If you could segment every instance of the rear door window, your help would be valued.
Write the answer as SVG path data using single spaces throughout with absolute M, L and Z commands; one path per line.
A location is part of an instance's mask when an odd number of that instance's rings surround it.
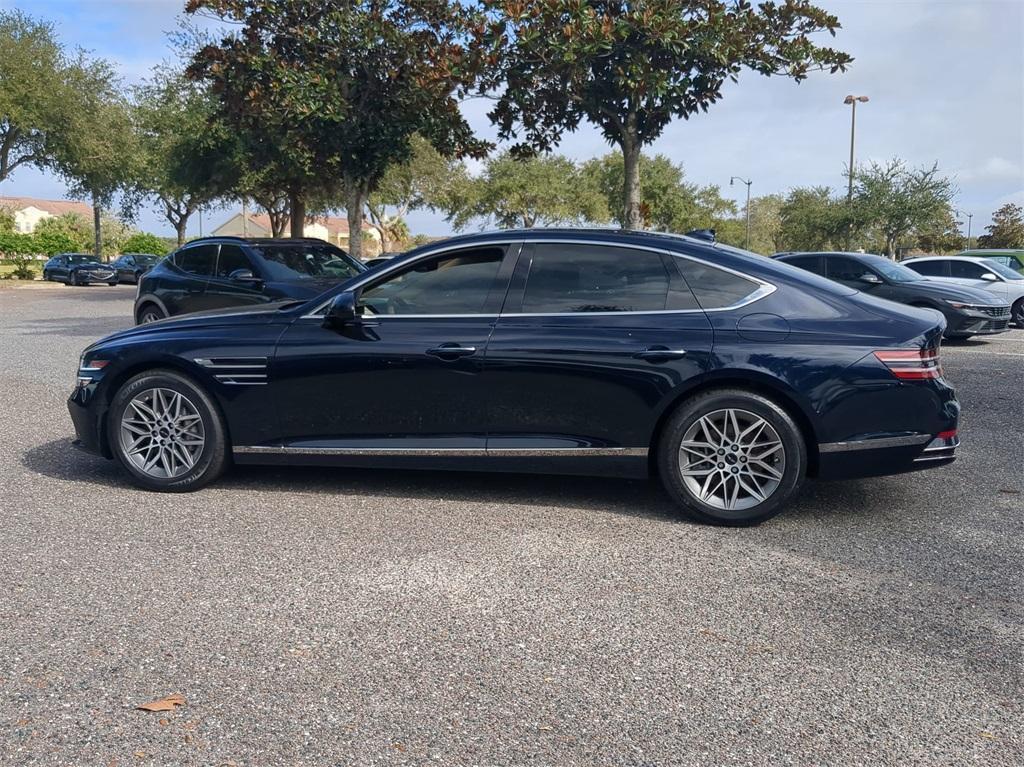
M 178 252 L 174 258 L 175 265 L 183 271 L 195 276 L 208 277 L 214 275 L 217 257 L 217 244 L 205 244 L 186 248 Z
M 948 262 L 944 261 L 922 261 L 924 262 L 906 263 L 905 266 L 924 276 L 939 277 L 945 277 L 949 276 Z
M 656 252 L 611 246 L 568 243 L 539 243 L 535 247 L 523 295 L 522 312 L 543 314 L 656 311 L 665 310 L 669 302 L 670 286 L 669 274 L 661 255 Z M 677 297 L 684 302 L 689 296 L 682 294 Z

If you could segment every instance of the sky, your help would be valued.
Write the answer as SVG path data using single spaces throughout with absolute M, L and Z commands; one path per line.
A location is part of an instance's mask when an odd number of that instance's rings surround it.
M 1008 202 L 1024 203 L 1024 0 L 819 0 L 817 4 L 836 14 L 842 25 L 831 45 L 851 54 L 855 60 L 845 74 L 816 73 L 800 84 L 747 72 L 724 89 L 723 99 L 704 114 L 673 122 L 647 151 L 662 153 L 683 166 L 690 182 L 717 185 L 743 207 L 744 185 L 729 186 L 730 175 L 752 180 L 751 194 L 784 193 L 794 186 L 821 185 L 843 188 L 850 141 L 850 108 L 842 103 L 846 94 L 867 95 L 870 101 L 857 107 L 856 164 L 899 157 L 915 166 L 937 164 L 960 189 L 953 205 L 964 214 L 973 213 L 973 237 L 982 233 L 994 210 Z M 53 22 L 62 41 L 112 61 L 127 84 L 146 78 L 152 67 L 174 56 L 167 35 L 178 27 L 185 0 L 0 0 L 0 9 L 18 8 Z M 65 198 L 66 188 L 57 177 L 31 169 L 21 169 L 0 185 L 0 195 Z M 558 151 L 580 161 L 610 151 L 597 131 L 587 127 L 565 137 Z M 410 231 L 438 236 L 452 233 L 443 215 L 418 210 L 409 216 Z M 479 136 L 494 138 L 485 100 L 472 100 L 463 104 L 464 114 Z M 138 226 L 165 236 L 173 229 L 153 210 L 140 213 Z M 203 216 L 207 233 L 230 215 L 224 208 Z M 199 234 L 198 220 L 191 221 L 189 235 Z

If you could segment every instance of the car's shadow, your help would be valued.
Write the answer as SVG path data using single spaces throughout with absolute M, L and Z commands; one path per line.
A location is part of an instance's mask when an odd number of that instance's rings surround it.
M 556 475 L 541 475 L 487 472 L 423 471 L 404 469 L 386 469 L 256 466 L 234 466 L 212 487 L 218 490 L 267 493 L 318 493 L 348 495 L 369 495 L 390 498 L 434 500 L 508 505 L 555 506 L 606 512 L 687 523 L 657 481 Z M 117 463 L 72 448 L 69 440 L 53 440 L 26 451 L 21 462 L 28 470 L 57 479 L 146 492 L 135 486 Z M 871 513 L 873 503 L 878 502 L 877 491 L 860 482 L 824 483 L 809 481 L 786 515 L 800 514 L 857 516 Z

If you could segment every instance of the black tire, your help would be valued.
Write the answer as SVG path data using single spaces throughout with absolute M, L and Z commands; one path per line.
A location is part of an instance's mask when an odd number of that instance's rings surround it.
M 159 306 L 153 303 L 145 303 L 138 313 L 137 322 L 139 325 L 161 320 L 166 318 L 167 316 L 160 308 Z
M 798 492 L 804 481 L 807 467 L 807 448 L 799 428 L 786 411 L 772 400 L 758 394 L 740 389 L 729 388 L 704 392 L 682 402 L 671 415 L 660 437 L 656 456 L 659 474 L 666 489 L 685 515 L 699 522 L 727 526 L 748 526 L 758 524 L 782 512 L 791 498 Z M 732 409 L 738 412 L 741 418 L 751 416 L 751 423 L 761 418 L 774 430 L 782 447 L 782 463 L 774 463 L 780 457 L 777 451 L 771 459 L 781 477 L 763 500 L 757 501 L 755 496 L 751 496 L 752 507 L 741 509 L 721 508 L 705 501 L 685 483 L 679 457 L 684 435 L 704 417 Z M 747 461 L 739 447 L 739 458 L 731 456 L 732 464 L 726 464 L 727 452 L 719 464 L 717 454 L 710 455 L 715 460 L 704 464 L 706 473 L 729 472 L 735 473 L 739 466 L 737 460 Z M 725 478 L 736 485 L 739 480 L 730 476 Z M 723 496 L 729 491 L 723 488 Z
M 44 270 L 42 275 L 43 281 L 50 281 L 53 279 L 48 271 Z
M 68 283 L 72 286 L 79 286 L 83 283 L 81 283 L 77 272 L 70 272 Z
M 1024 297 L 1014 302 L 1011 311 L 1011 321 L 1019 328 L 1024 329 Z
M 109 444 L 114 455 L 136 483 L 146 489 L 164 492 L 188 492 L 200 489 L 217 479 L 229 465 L 230 446 L 223 418 L 215 402 L 198 384 L 186 376 L 170 370 L 153 370 L 135 376 L 125 383 L 114 396 L 107 418 L 107 428 Z M 192 467 L 180 475 L 168 478 L 152 476 L 134 464 L 127 454 L 126 447 L 121 438 L 122 417 L 133 398 L 151 389 L 171 390 L 182 394 L 201 416 L 205 442 Z

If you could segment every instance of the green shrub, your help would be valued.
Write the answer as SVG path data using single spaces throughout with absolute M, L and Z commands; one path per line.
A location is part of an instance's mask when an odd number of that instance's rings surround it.
M 160 256 L 165 255 L 168 251 L 166 244 L 163 239 L 149 233 L 141 232 L 136 232 L 127 238 L 123 243 L 121 247 L 121 253 L 147 253 Z

